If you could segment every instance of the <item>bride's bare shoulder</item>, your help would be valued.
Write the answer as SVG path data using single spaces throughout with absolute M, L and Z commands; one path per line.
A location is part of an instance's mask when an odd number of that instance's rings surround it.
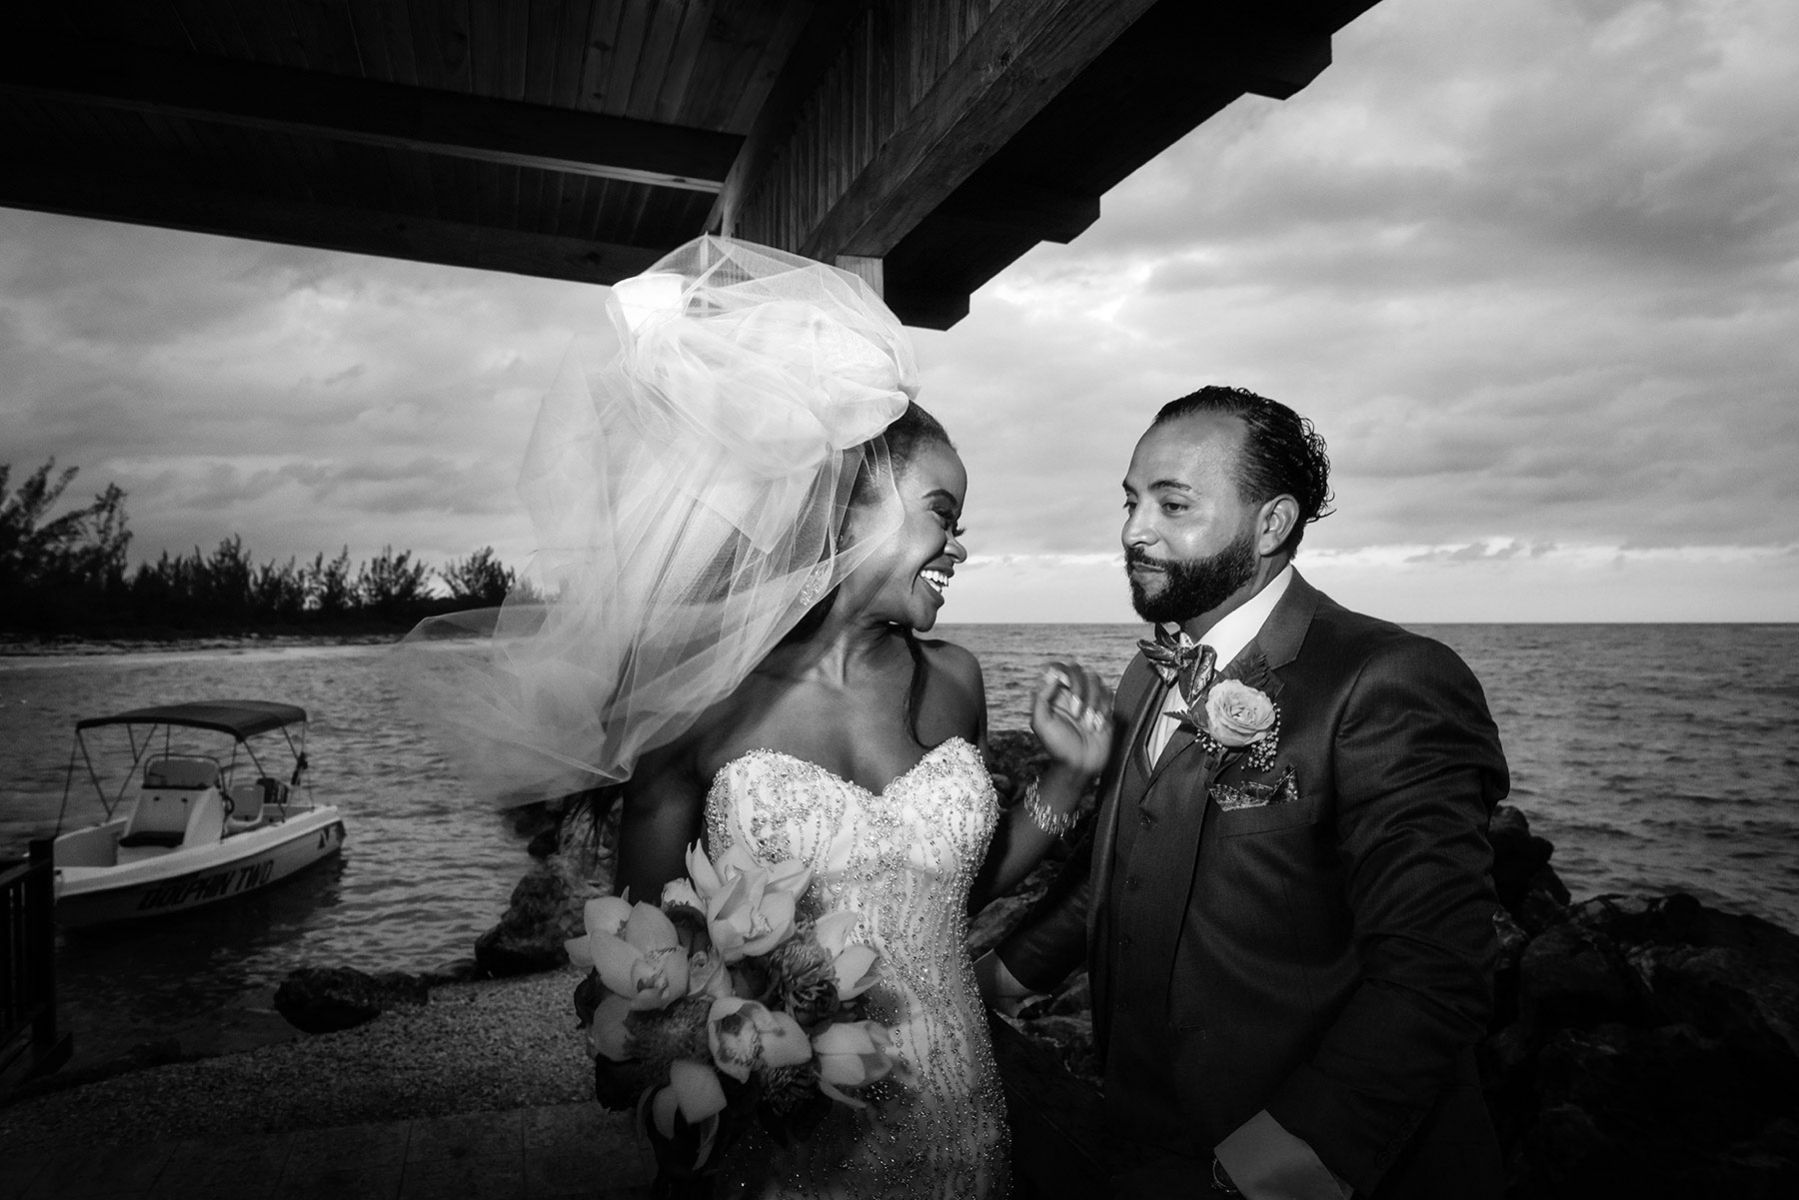
M 983 674 L 978 660 L 974 654 L 961 645 L 946 641 L 920 638 L 918 642 L 928 671 L 925 700 L 925 710 L 950 726 L 944 736 L 956 732 L 970 737 L 984 729 L 986 701 Z
M 979 661 L 973 653 L 959 644 L 943 640 L 920 638 L 916 640 L 923 653 L 926 665 L 933 675 L 941 676 L 962 688 L 984 691 L 983 675 Z
M 767 725 L 780 710 L 782 697 L 791 684 L 771 674 L 752 672 L 736 690 L 703 713 L 682 740 L 681 754 L 693 776 L 709 784 L 722 766 L 749 750 L 765 745 L 768 740 Z

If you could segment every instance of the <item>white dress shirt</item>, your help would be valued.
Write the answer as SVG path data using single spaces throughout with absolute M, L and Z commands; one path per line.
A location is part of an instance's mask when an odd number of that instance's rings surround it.
M 1216 655 L 1215 668 L 1221 671 L 1245 649 L 1258 633 L 1291 582 L 1293 569 L 1290 563 L 1260 591 L 1243 604 L 1224 616 L 1199 638 L 1201 644 L 1210 646 Z M 1147 747 L 1149 762 L 1155 763 L 1178 727 L 1186 703 L 1178 687 L 1167 688 L 1161 714 L 1148 734 Z M 1178 635 L 1178 625 L 1169 629 Z

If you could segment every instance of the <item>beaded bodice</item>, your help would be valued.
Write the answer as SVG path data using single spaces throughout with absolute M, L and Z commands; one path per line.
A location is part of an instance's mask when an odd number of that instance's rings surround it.
M 855 937 L 881 952 L 880 983 L 869 993 L 870 1016 L 891 1027 L 910 1078 L 882 1088 L 866 1114 L 843 1108 L 808 1144 L 790 1155 L 755 1145 L 738 1154 L 736 1194 L 772 1197 L 983 1196 L 1001 1194 L 1005 1171 L 1003 1103 L 965 941 L 969 892 L 998 818 L 997 798 L 979 752 L 970 742 L 952 737 L 876 794 L 812 762 L 773 750 L 752 750 L 721 767 L 708 793 L 706 814 L 709 849 L 715 856 L 740 843 L 766 862 L 800 858 L 814 869 L 814 880 L 802 902 L 803 916 L 849 908 L 863 917 Z

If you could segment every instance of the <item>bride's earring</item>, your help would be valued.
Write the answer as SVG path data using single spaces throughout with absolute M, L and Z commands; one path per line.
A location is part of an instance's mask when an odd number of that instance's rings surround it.
M 809 609 L 815 605 L 827 591 L 831 573 L 829 565 L 821 563 L 813 568 L 798 593 L 797 602 L 801 607 Z

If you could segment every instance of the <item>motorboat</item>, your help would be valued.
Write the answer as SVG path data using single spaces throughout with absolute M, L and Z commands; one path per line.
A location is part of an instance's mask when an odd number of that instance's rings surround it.
M 78 767 L 83 766 L 106 812 L 99 824 L 62 834 L 60 814 L 54 844 L 57 921 L 67 927 L 94 925 L 183 912 L 260 891 L 339 852 L 346 828 L 338 808 L 314 803 L 307 773 L 305 709 L 289 704 L 257 700 L 215 700 L 146 707 L 77 722 L 62 810 L 66 814 Z M 88 739 L 95 731 L 120 727 L 127 733 L 132 761 L 129 773 L 111 795 L 101 780 Z M 285 743 L 292 766 L 285 779 L 270 771 L 259 753 L 280 741 Z M 228 757 L 217 739 L 218 753 L 203 752 L 212 733 L 230 738 Z

